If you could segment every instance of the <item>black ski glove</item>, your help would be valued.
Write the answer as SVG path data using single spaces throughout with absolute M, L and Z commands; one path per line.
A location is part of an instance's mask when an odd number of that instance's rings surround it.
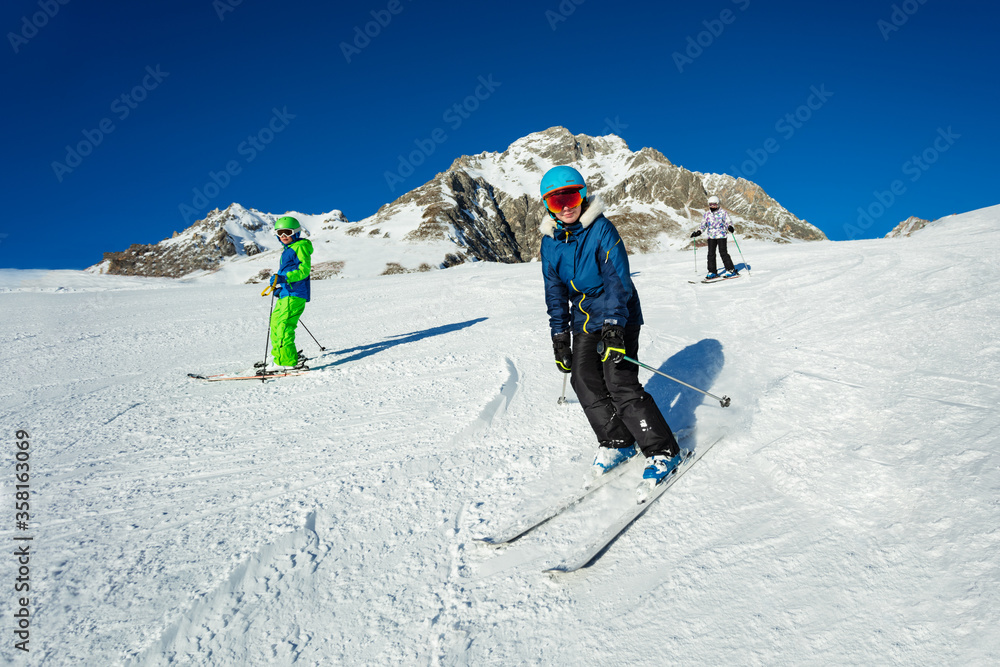
M 609 360 L 616 364 L 623 360 L 625 354 L 624 331 L 623 327 L 617 325 L 607 324 L 603 324 L 601 341 L 598 343 L 597 350 L 602 362 L 606 362 Z
M 571 335 L 568 331 L 552 336 L 553 346 L 556 364 L 558 369 L 564 373 L 571 373 L 572 363 L 572 352 Z
M 702 232 L 699 228 L 699 230 L 695 230 L 691 235 L 691 238 L 694 238 L 699 236 L 703 233 Z
M 728 231 L 732 233 L 736 232 L 735 231 L 734 226 L 730 225 L 728 227 Z

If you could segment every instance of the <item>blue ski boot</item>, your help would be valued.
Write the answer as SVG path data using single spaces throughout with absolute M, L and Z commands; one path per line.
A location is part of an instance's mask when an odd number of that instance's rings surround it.
M 624 448 L 599 447 L 591 468 L 591 475 L 596 478 L 606 473 L 627 461 L 637 454 L 637 450 L 634 444 Z
M 663 455 L 657 455 L 647 458 L 647 466 L 644 471 L 642 480 L 636 490 L 637 502 L 641 504 L 646 501 L 655 487 L 661 484 L 674 475 L 682 463 L 692 455 L 692 450 L 681 449 L 679 454 L 675 456 Z

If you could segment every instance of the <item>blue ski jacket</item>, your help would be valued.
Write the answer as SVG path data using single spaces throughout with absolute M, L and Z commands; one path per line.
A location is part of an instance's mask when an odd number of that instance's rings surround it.
M 643 322 L 639 298 L 631 279 L 627 253 L 617 229 L 603 214 L 605 205 L 595 196 L 591 196 L 578 222 L 568 225 L 547 216 L 540 227 L 542 233 L 541 256 L 547 309 L 552 336 L 571 330 L 575 333 L 598 333 L 605 323 L 627 326 L 641 326 Z
M 310 301 L 310 282 L 312 243 L 307 239 L 297 239 L 285 247 L 281 256 L 279 268 L 277 274 L 285 277 L 286 281 L 280 284 L 276 291 L 277 299 L 293 296 Z

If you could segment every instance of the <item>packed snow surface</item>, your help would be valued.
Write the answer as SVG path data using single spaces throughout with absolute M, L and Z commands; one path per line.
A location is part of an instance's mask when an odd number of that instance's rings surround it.
M 297 340 L 315 369 L 306 375 L 261 382 L 202 382 L 186 374 L 246 370 L 265 355 L 269 301 L 254 285 L 132 279 L 65 272 L 0 272 L 0 351 L 7 374 L 0 396 L 7 445 L 2 480 L 9 514 L 0 531 L 8 556 L 2 559 L 4 659 L 30 665 L 442 664 L 447 665 L 574 664 L 644 665 L 871 664 L 984 665 L 1000 663 L 1000 340 L 1000 270 L 985 251 L 1000 245 L 1000 206 L 940 220 L 910 238 L 784 245 L 744 242 L 732 257 L 753 270 L 723 284 L 688 284 L 705 274 L 704 250 L 637 256 L 631 263 L 645 313 L 640 361 L 732 401 L 731 408 L 643 369 L 640 374 L 674 429 L 693 428 L 696 445 L 723 439 L 587 568 L 565 576 L 541 572 L 632 503 L 637 474 L 612 482 L 581 504 L 504 548 L 476 542 L 519 511 L 548 501 L 581 484 L 597 445 L 571 389 L 562 406 L 563 377 L 553 364 L 539 265 L 474 264 L 425 273 L 316 282 L 303 321 Z M 14 524 L 16 430 L 30 441 L 30 525 Z M 13 592 L 19 566 L 13 551 L 30 535 L 30 593 Z M 29 652 L 14 648 L 19 596 L 30 598 Z

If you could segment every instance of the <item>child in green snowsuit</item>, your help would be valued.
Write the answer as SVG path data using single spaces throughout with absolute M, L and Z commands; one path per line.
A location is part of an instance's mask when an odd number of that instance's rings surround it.
M 310 273 L 313 248 L 311 241 L 300 238 L 302 229 L 297 219 L 289 215 L 275 220 L 275 232 L 285 248 L 281 256 L 278 272 L 273 276 L 271 282 L 277 297 L 277 303 L 273 310 L 270 322 L 272 353 L 276 365 L 288 367 L 299 365 L 299 357 L 295 342 L 295 330 L 310 296 Z

